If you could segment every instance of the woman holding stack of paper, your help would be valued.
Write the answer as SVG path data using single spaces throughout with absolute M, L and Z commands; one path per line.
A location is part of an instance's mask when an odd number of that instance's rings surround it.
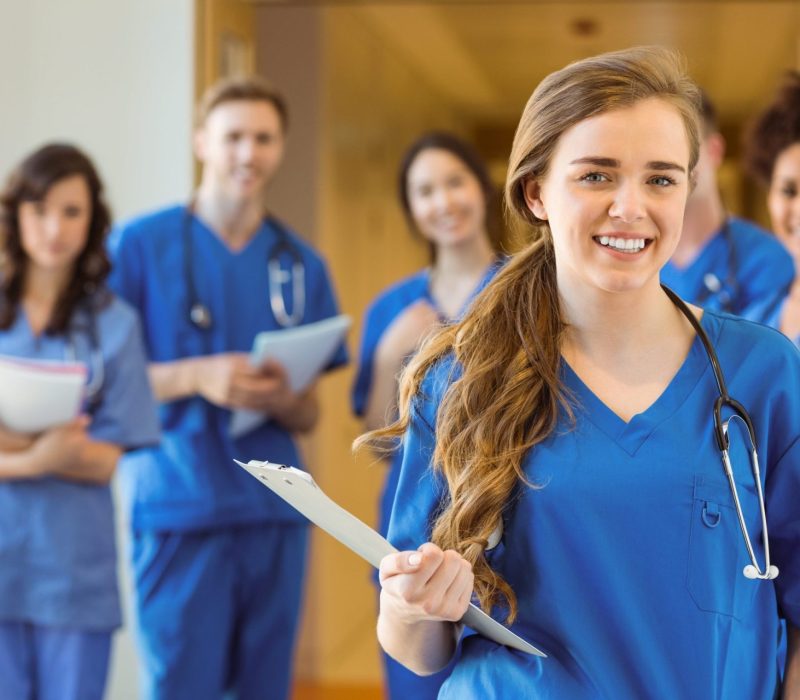
M 396 414 L 397 377 L 403 365 L 427 335 L 438 325 L 449 323 L 461 316 L 471 300 L 494 276 L 505 258 L 499 257 L 492 244 L 490 206 L 495 193 L 486 166 L 472 147 L 455 135 L 443 132 L 430 132 L 417 139 L 407 150 L 401 162 L 398 181 L 400 202 L 411 228 L 429 243 L 431 266 L 387 288 L 370 306 L 365 316 L 358 371 L 353 389 L 353 408 L 370 430 L 382 427 Z M 386 657 L 386 679 L 391 698 L 435 698 L 447 673 L 421 679 Z M 397 450 L 392 456 L 380 506 L 380 533 L 386 534 L 398 477 L 401 455 Z
M 111 218 L 103 199 L 103 186 L 93 165 L 83 153 L 70 145 L 52 144 L 33 152 L 14 170 L 0 196 L 0 241 L 3 259 L 0 271 L 0 354 L 9 367 L 17 366 L 14 385 L 30 382 L 15 397 L 4 394 L 7 386 L 0 386 L 6 421 L 0 427 L 0 674 L 7 697 L 70 700 L 100 700 L 105 687 L 112 631 L 120 625 L 112 501 L 108 484 L 122 451 L 157 442 L 159 436 L 156 411 L 149 387 L 139 327 L 134 312 L 109 292 L 104 283 L 111 267 L 104 249 Z M 76 364 L 83 364 L 84 396 L 69 414 L 57 415 Z

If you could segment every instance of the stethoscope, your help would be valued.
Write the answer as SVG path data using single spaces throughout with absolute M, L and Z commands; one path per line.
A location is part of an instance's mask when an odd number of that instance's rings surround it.
M 87 412 L 91 414 L 97 409 L 101 402 L 105 376 L 104 361 L 100 344 L 99 332 L 97 326 L 96 311 L 87 307 L 86 314 L 88 321 L 85 331 L 89 341 L 88 368 L 89 379 L 84 390 Z M 64 352 L 65 360 L 72 363 L 83 362 L 79 358 L 75 339 L 76 329 L 73 321 L 66 334 L 66 343 Z
M 738 261 L 733 239 L 730 232 L 729 220 L 726 216 L 721 233 L 726 243 L 728 252 L 727 256 L 725 280 L 721 280 L 714 272 L 708 272 L 703 277 L 703 288 L 698 295 L 695 302 L 702 307 L 711 297 L 716 297 L 719 301 L 721 311 L 731 312 L 734 301 L 738 295 L 739 287 L 736 276 Z
M 305 267 L 301 252 L 291 241 L 288 231 L 277 219 L 270 216 L 267 220 L 277 232 L 278 238 L 267 254 L 267 263 L 270 307 L 277 322 L 283 328 L 295 327 L 302 321 L 305 308 Z M 191 234 L 191 218 L 194 209 L 190 203 L 185 210 L 182 223 L 182 234 L 184 250 L 184 272 L 189 298 L 188 317 L 193 325 L 204 332 L 213 326 L 213 318 L 209 307 L 199 299 L 193 266 L 193 238 Z M 292 311 L 288 313 L 283 292 L 283 285 L 292 282 Z M 291 266 L 289 270 L 283 270 L 280 263 L 280 257 L 282 253 L 288 254 L 291 259 Z
M 753 424 L 745 408 L 728 394 L 724 376 L 716 353 L 705 331 L 691 310 L 671 289 L 661 285 L 670 299 L 689 321 L 700 339 L 710 362 L 719 393 L 719 397 L 715 400 L 713 412 L 715 437 L 729 485 L 743 538 L 751 563 L 744 567 L 743 574 L 749 579 L 772 580 L 780 574 L 778 568 L 771 564 L 767 523 L 764 497 L 761 485 L 759 464 L 756 447 L 756 439 Z M 735 481 L 729 453 L 730 441 L 728 433 L 731 420 L 739 420 L 747 431 L 750 444 L 750 459 L 759 505 L 762 527 L 762 540 L 765 556 L 765 564 L 763 569 L 759 566 L 746 525 Z M 727 406 L 733 414 L 723 421 L 722 410 Z

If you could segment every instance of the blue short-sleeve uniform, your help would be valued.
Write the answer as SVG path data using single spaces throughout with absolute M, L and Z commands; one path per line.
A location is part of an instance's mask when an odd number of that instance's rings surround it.
M 121 622 L 117 588 L 113 506 L 109 487 L 53 477 L 0 482 L 0 621 L 19 621 L 44 626 L 109 632 Z M 149 385 L 138 319 L 129 305 L 116 298 L 95 312 L 93 322 L 85 308 L 75 312 L 70 334 L 34 336 L 24 313 L 19 312 L 12 327 L 0 333 L 0 354 L 39 360 L 79 360 L 89 366 L 89 386 L 98 387 L 85 408 L 91 414 L 90 435 L 94 440 L 113 443 L 126 450 L 152 445 L 160 439 L 156 411 Z M 92 322 L 96 327 L 97 347 L 90 340 Z M 96 382 L 99 373 L 103 382 Z
M 364 415 L 372 385 L 375 354 L 383 335 L 395 319 L 414 303 L 424 300 L 440 313 L 443 322 L 454 321 L 446 318 L 439 309 L 430 292 L 430 268 L 419 272 L 393 285 L 379 295 L 365 313 L 358 365 L 351 395 L 353 411 L 358 416 Z M 394 494 L 401 456 L 399 451 L 394 454 L 381 499 L 379 531 L 385 534 Z M 467 301 L 458 317 L 462 316 L 472 299 L 485 288 L 505 262 L 507 258 L 501 258 L 492 263 Z
M 364 415 L 372 386 L 375 354 L 382 337 L 392 322 L 414 303 L 424 300 L 437 310 L 443 322 L 451 321 L 439 310 L 430 290 L 430 269 L 425 269 L 389 287 L 372 303 L 365 314 L 362 339 L 359 356 L 359 364 L 352 390 L 352 404 L 354 413 L 359 416 Z M 385 672 L 389 696 L 393 700 L 412 697 L 421 700 L 436 697 L 439 688 L 448 675 L 446 671 L 426 677 L 418 677 L 384 654 Z M 402 460 L 402 450 L 397 449 L 393 454 L 382 492 L 379 510 L 379 531 L 384 535 L 387 530 Z M 491 264 L 459 314 L 461 316 L 475 296 L 481 292 L 505 263 L 507 258 L 503 257 Z
M 133 531 L 132 554 L 144 695 L 152 700 L 177 697 L 216 700 L 232 689 L 238 698 L 288 697 L 292 653 L 300 605 L 308 530 L 305 518 L 254 480 L 232 461 L 258 459 L 303 466 L 293 434 L 271 419 L 237 438 L 230 433 L 231 412 L 196 396 L 161 404 L 162 440 L 160 445 L 126 455 L 121 470 L 123 499 L 130 512 Z M 111 246 L 116 265 L 110 281 L 118 293 L 134 305 L 141 315 L 148 358 L 154 364 L 225 352 L 249 352 L 258 332 L 280 330 L 270 302 L 268 260 L 276 255 L 283 271 L 279 283 L 288 313 L 294 312 L 293 255 L 278 244 L 286 240 L 301 259 L 304 269 L 304 312 L 300 323 L 310 323 L 337 315 L 338 307 L 325 264 L 312 248 L 276 220 L 266 219 L 243 249 L 235 252 L 184 206 L 175 206 L 125 222 L 112 234 Z M 203 331 L 191 323 L 188 310 L 197 301 L 211 310 L 212 328 Z M 340 346 L 326 370 L 347 362 L 346 348 Z M 194 281 L 196 298 L 190 297 L 190 280 Z
M 712 405 L 718 394 L 706 354 L 697 338 L 682 366 L 656 403 L 626 423 L 603 404 L 565 363 L 562 367 L 563 381 L 574 397 L 575 423 L 564 416 L 549 438 L 531 450 L 523 464 L 526 476 L 537 488 L 523 487 L 505 515 L 502 542 L 486 556 L 516 592 L 520 612 L 512 629 L 549 653 L 549 659 L 527 657 L 474 635 L 462 639 L 461 656 L 439 698 L 596 700 L 656 697 L 773 700 L 778 682 L 779 616 L 800 626 L 800 512 L 796 506 L 800 472 L 800 352 L 775 330 L 720 313 L 707 310 L 701 322 L 716 350 L 732 396 L 745 406 L 755 426 L 766 501 L 773 563 L 781 570 L 776 581 L 751 581 L 741 574 L 748 558 L 713 433 Z M 430 538 L 432 518 L 446 493 L 442 481 L 430 468 L 438 404 L 456 368 L 450 360 L 438 364 L 426 378 L 405 440 L 403 465 L 388 536 L 399 549 L 412 549 Z M 736 423 L 732 423 L 732 458 L 740 498 L 759 561 L 764 563 L 759 512 L 744 441 Z
M 243 250 L 234 253 L 195 216 L 189 219 L 193 251 L 192 264 L 198 299 L 210 309 L 214 326 L 205 332 L 192 325 L 188 313 L 191 302 L 184 273 L 186 263 L 182 235 L 186 209 L 181 205 L 139 218 L 120 226 L 111 237 L 116 266 L 111 281 L 117 292 L 135 306 L 142 316 L 147 351 L 151 363 L 167 362 L 184 358 L 233 351 L 249 352 L 258 332 L 280 329 L 269 304 L 267 260 L 279 236 L 274 224 L 267 220 Z M 215 406 L 198 396 L 160 405 L 163 439 L 160 445 L 128 455 L 122 464 L 123 495 L 135 529 L 179 531 L 261 522 L 304 522 L 304 517 L 266 489 L 256 488 L 252 478 L 233 462 L 233 458 L 264 459 L 287 464 L 302 465 L 293 435 L 272 420 L 235 439 L 228 430 L 232 412 Z M 303 324 L 318 321 L 339 313 L 324 261 L 297 236 L 287 231 L 305 266 L 306 297 Z M 345 347 L 341 347 L 327 369 L 337 367 L 347 360 Z M 291 280 L 281 284 L 290 311 L 293 307 Z M 292 257 L 281 254 L 282 270 L 291 268 Z
M 728 217 L 722 227 L 707 243 L 695 259 L 686 268 L 680 268 L 670 261 L 661 270 L 661 281 L 686 300 L 708 309 L 719 310 L 774 326 L 777 309 L 787 294 L 795 275 L 792 258 L 774 236 L 751 222 L 735 217 Z

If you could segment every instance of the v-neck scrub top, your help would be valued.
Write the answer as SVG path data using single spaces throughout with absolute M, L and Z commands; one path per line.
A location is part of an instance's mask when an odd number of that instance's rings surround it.
M 772 561 L 781 571 L 776 581 L 751 581 L 741 574 L 748 558 L 713 433 L 712 405 L 718 394 L 707 356 L 698 337 L 684 362 L 661 396 L 646 410 L 624 423 L 563 363 L 562 379 L 573 396 L 575 422 L 563 415 L 553 433 L 526 456 L 522 467 L 535 488 L 522 487 L 504 515 L 504 533 L 499 545 L 486 553 L 491 566 L 502 574 L 516 593 L 520 611 L 512 629 L 550 654 L 547 659 L 531 658 L 474 635 L 463 638 L 461 656 L 439 698 L 612 700 L 658 698 L 773 700 L 777 682 L 779 614 L 800 627 L 800 352 L 774 329 L 708 310 L 701 321 L 717 353 L 732 396 L 745 406 L 755 425 L 768 516 Z M 447 492 L 443 479 L 431 470 L 437 407 L 458 369 L 451 358 L 436 365 L 424 380 L 404 442 L 404 459 L 388 539 L 401 550 L 415 549 L 430 538 L 432 520 Z M 739 495 L 759 562 L 764 562 L 759 512 L 747 455 L 738 423 L 731 423 L 732 457 Z
M 110 632 L 121 623 L 117 586 L 113 504 L 109 486 L 49 476 L 41 479 L 21 479 L 0 482 L 0 621 L 14 621 L 56 627 Z M 93 440 L 112 443 L 126 450 L 158 443 L 159 435 L 156 408 L 147 378 L 145 357 L 138 318 L 128 305 L 116 298 L 96 312 L 97 348 L 89 341 L 87 311 L 76 311 L 70 334 L 34 336 L 24 313 L 20 310 L 10 330 L 0 332 L 0 354 L 39 360 L 63 361 L 75 359 L 88 365 L 90 385 L 102 357 L 104 377 L 98 405 L 93 411 L 87 432 Z
M 267 260 L 280 236 L 273 223 L 266 219 L 243 250 L 233 251 L 197 217 L 187 215 L 186 206 L 174 206 L 127 222 L 113 232 L 111 244 L 116 264 L 110 282 L 141 314 L 149 361 L 156 363 L 231 351 L 250 352 L 257 333 L 281 329 L 271 310 Z M 231 411 L 214 405 L 199 396 L 163 403 L 160 407 L 163 439 L 159 446 L 127 455 L 121 467 L 122 494 L 134 530 L 188 531 L 267 522 L 305 523 L 304 517 L 269 491 L 254 484 L 252 479 L 232 459 L 263 459 L 303 467 L 293 435 L 272 419 L 236 439 L 229 433 Z M 337 315 L 338 308 L 326 267 L 314 250 L 291 231 L 285 231 L 302 258 L 305 268 L 305 298 L 304 325 Z M 194 326 L 188 316 L 191 303 L 184 265 L 192 265 L 197 298 L 210 309 L 214 324 L 206 332 Z M 288 311 L 293 310 L 293 281 L 283 279 L 281 284 Z M 337 367 L 348 360 L 343 344 L 326 369 Z M 183 227 L 188 223 L 193 251 L 189 261 L 183 242 Z M 294 259 L 285 251 L 279 254 L 282 271 L 290 269 Z

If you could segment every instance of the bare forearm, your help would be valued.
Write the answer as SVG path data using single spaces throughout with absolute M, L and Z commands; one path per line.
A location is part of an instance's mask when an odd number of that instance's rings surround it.
M 319 407 L 316 390 L 312 388 L 299 395 L 288 405 L 281 410 L 275 411 L 273 417 L 283 428 L 290 432 L 307 432 L 313 429 L 319 419 Z
M 787 655 L 782 696 L 782 700 L 800 700 L 800 630 L 792 625 L 787 623 L 788 638 Z
M 76 481 L 102 484 L 110 481 L 121 453 L 121 449 L 111 443 L 88 441 L 75 458 L 65 458 L 61 455 L 55 455 L 50 458 L 33 448 L 24 451 L 0 453 L 0 481 L 42 478 L 46 476 L 53 476 Z
M 375 430 L 386 426 L 393 418 L 396 412 L 398 385 L 397 377 L 402 365 L 402 361 L 389 357 L 384 357 L 379 354 L 375 359 L 372 375 L 371 389 L 369 394 L 364 417 L 365 426 L 369 430 Z
M 37 478 L 42 475 L 37 462 L 29 451 L 4 451 L 0 453 L 0 482 L 6 481 Z
M 159 363 L 151 363 L 148 367 L 148 372 L 153 392 L 157 400 L 161 402 L 168 402 L 191 397 L 198 393 L 197 378 L 200 358 L 186 358 L 181 360 Z
M 418 675 L 430 675 L 439 671 L 447 665 L 454 655 L 461 627 L 452 622 L 423 620 L 409 625 L 394 619 L 385 611 L 380 612 L 377 629 L 379 642 L 386 653 Z
M 112 477 L 122 452 L 120 448 L 111 443 L 90 441 L 83 450 L 79 460 L 59 467 L 50 472 L 53 476 L 76 481 L 100 484 L 108 483 Z

